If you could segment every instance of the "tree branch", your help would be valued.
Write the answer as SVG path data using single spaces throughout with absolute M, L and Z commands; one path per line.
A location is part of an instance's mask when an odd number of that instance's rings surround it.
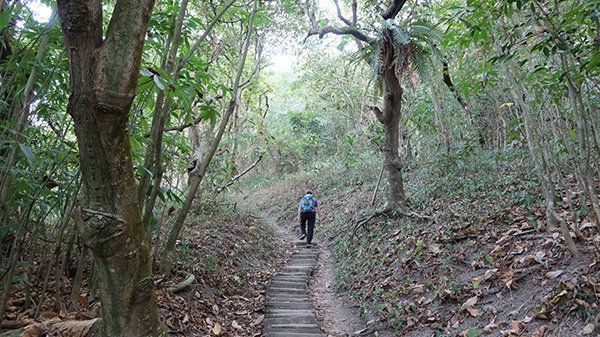
M 351 22 L 342 15 L 340 6 L 338 0 L 334 0 L 339 18 L 348 26 L 346 27 L 338 28 L 330 26 L 320 27 L 318 26 L 314 10 L 312 12 L 310 0 L 307 0 L 305 7 L 300 6 L 311 22 L 311 28 L 304 40 L 305 43 L 310 36 L 318 35 L 320 39 L 327 34 L 344 35 L 352 35 L 355 39 L 360 48 L 362 46 L 361 42 L 370 42 L 372 39 L 360 31 L 356 28 L 357 16 L 357 5 L 356 0 L 354 0 L 352 4 L 353 16 L 353 22 Z
M 218 193 L 222 191 L 228 187 L 232 185 L 243 176 L 253 169 L 255 167 L 256 167 L 263 157 L 264 153 L 261 153 L 254 163 L 252 164 L 239 174 L 232 178 L 231 179 L 228 183 L 224 185 L 217 190 Z
M 457 91 L 451 79 L 449 72 L 449 67 L 447 61 L 443 61 L 443 81 L 464 110 L 468 109 L 466 101 L 463 99 Z
M 266 92 L 262 94 L 265 98 L 265 110 L 263 114 L 262 112 L 262 117 L 263 119 L 267 117 L 266 116 L 270 107 L 269 102 L 269 98 L 266 94 Z M 261 110 L 259 107 L 259 111 Z
M 202 43 L 207 37 L 214 27 L 224 14 L 233 4 L 236 0 L 231 0 L 226 3 L 209 24 L 202 35 L 194 44 L 190 49 L 186 55 L 180 60 L 177 67 L 178 71 L 182 69 L 189 61 L 193 55 L 198 49 Z
M 382 14 L 382 18 L 385 20 L 390 19 L 394 19 L 403 7 L 407 0 L 394 0 L 390 5 L 386 11 Z
M 351 35 L 357 39 L 364 42 L 369 42 L 372 40 L 368 36 L 364 34 L 355 28 L 352 27 L 336 28 L 329 26 L 327 26 L 322 28 L 314 27 L 310 30 L 304 40 L 304 43 L 311 36 L 318 35 L 320 39 L 325 35 L 330 33 L 337 35 Z
M 262 54 L 263 48 L 260 39 L 258 39 L 256 43 L 255 50 L 255 54 L 254 61 L 255 65 L 252 71 L 248 77 L 244 82 L 240 84 L 240 88 L 244 88 L 251 83 L 252 79 L 258 74 L 259 74 L 262 69 L 260 66 L 262 59 Z
M 195 280 L 195 276 L 191 273 L 190 273 L 186 271 L 181 270 L 177 271 L 177 275 L 178 274 L 186 277 L 183 281 L 179 283 L 168 288 L 168 290 L 172 292 L 172 293 L 176 293 L 180 292 L 184 290 L 192 284 Z
M 379 122 L 384 123 L 383 111 L 378 107 L 376 106 L 369 106 L 369 109 L 371 109 L 375 115 Z
M 337 14 L 338 18 L 347 25 L 349 26 L 353 26 L 353 23 L 351 22 L 343 16 L 338 0 L 334 0 L 335 6 L 336 6 Z
M 97 95 L 106 95 L 106 97 L 99 97 L 100 101 L 109 104 L 118 106 L 130 100 L 135 93 L 135 89 L 138 79 L 141 57 L 149 19 L 155 0 L 118 0 L 115 5 L 107 31 L 105 40 L 95 53 L 94 57 L 96 61 L 95 76 L 96 88 L 108 88 L 108 90 L 97 90 Z M 122 60 L 122 62 L 115 62 L 115 60 Z M 128 34 L 122 34 L 125 30 Z

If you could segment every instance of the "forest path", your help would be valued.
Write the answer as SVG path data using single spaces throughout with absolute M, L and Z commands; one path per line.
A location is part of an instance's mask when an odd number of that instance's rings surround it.
M 306 247 L 306 243 L 298 240 L 297 234 L 289 230 L 289 226 L 278 225 L 277 229 L 280 237 L 285 243 L 293 246 L 291 258 L 282 270 L 272 278 L 267 289 L 265 304 L 266 317 L 264 324 L 264 332 L 266 337 L 288 336 L 307 337 L 328 336 L 332 337 L 353 336 L 375 336 L 375 329 L 365 329 L 365 323 L 360 317 L 358 307 L 352 300 L 341 295 L 336 291 L 335 270 L 327 242 L 322 239 L 318 225 L 315 231 L 315 240 L 310 248 Z M 378 336 L 396 336 L 380 330 Z
M 266 337 L 319 337 L 324 336 L 317 322 L 314 305 L 309 297 L 308 285 L 310 277 L 316 265 L 318 257 L 318 251 L 313 248 L 309 248 L 304 245 L 297 244 L 291 259 L 287 264 L 277 275 L 273 277 L 267 288 L 265 304 L 266 314 L 264 333 Z

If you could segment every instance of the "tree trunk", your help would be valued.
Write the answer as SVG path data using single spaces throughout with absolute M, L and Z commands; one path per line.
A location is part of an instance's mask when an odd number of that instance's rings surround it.
M 374 109 L 377 119 L 384 125 L 384 142 L 382 148 L 384 159 L 384 165 L 388 174 L 388 190 L 386 210 L 396 210 L 406 206 L 406 200 L 404 190 L 402 174 L 402 162 L 399 156 L 399 124 L 401 117 L 401 107 L 403 90 L 396 72 L 397 67 L 394 63 L 394 55 L 392 37 L 386 34 L 382 42 L 382 50 L 384 61 L 382 68 L 383 90 L 384 95 L 383 100 L 383 111 L 378 109 Z
M 81 172 L 85 194 L 81 210 L 84 221 L 79 227 L 84 244 L 89 247 L 94 256 L 100 288 L 103 336 L 159 336 L 164 334 L 159 318 L 153 284 L 149 242 L 143 226 L 133 171 L 128 131 L 128 115 L 135 93 L 145 35 L 153 4 L 153 0 L 117 0 L 106 34 L 102 32 L 102 2 L 98 0 L 75 1 L 71 0 L 58 0 L 59 14 L 70 66 L 71 90 L 67 112 L 74 118 L 75 132 L 79 147 Z
M 398 126 L 401 117 L 399 112 L 400 108 L 398 105 L 398 113 L 394 115 L 391 121 L 384 123 L 384 142 L 383 146 L 384 164 L 388 174 L 388 179 L 389 187 L 388 191 L 387 204 L 386 208 L 391 209 L 397 209 L 405 206 L 405 197 L 402 173 L 402 163 L 399 156 L 398 145 L 398 137 L 399 133 Z
M 555 202 L 556 196 L 554 184 L 547 168 L 547 163 L 545 159 L 545 155 L 541 146 L 541 142 L 535 134 L 535 125 L 532 125 L 532 119 L 533 113 L 529 104 L 526 100 L 527 92 L 524 87 L 515 76 L 518 71 L 515 65 L 512 64 L 504 70 L 508 79 L 508 90 L 512 95 L 517 107 L 520 109 L 526 136 L 528 149 L 534 164 L 535 172 L 539 180 L 546 203 L 546 219 L 548 228 L 557 228 L 560 224 L 559 219 L 555 217 Z
M 200 184 L 204 177 L 217 149 L 230 118 L 239 100 L 239 91 L 240 79 L 244 68 L 251 36 L 253 33 L 253 22 L 257 12 L 258 0 L 255 0 L 252 12 L 250 16 L 245 40 L 243 44 L 233 85 L 232 92 L 232 97 L 224 114 L 221 119 L 217 133 L 211 142 L 210 148 L 206 153 L 202 161 L 190 174 L 190 187 L 182 207 L 169 234 L 165 249 L 166 253 L 163 259 L 161 267 L 162 271 L 166 272 L 170 271 L 172 264 L 171 255 L 175 247 L 176 241 L 183 227 L 183 225 Z

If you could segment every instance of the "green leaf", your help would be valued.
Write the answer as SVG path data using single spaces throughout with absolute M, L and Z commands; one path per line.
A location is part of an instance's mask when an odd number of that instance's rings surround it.
M 0 14 L 0 30 L 2 30 L 7 27 L 8 24 L 10 20 L 10 9 L 9 11 L 6 7 L 8 6 L 5 6 Z
M 469 328 L 466 333 L 467 337 L 477 337 L 481 335 L 481 333 L 479 329 L 477 328 Z
M 154 75 L 151 71 L 146 68 L 140 68 L 140 74 L 141 76 L 150 77 Z
M 161 80 L 159 76 L 155 75 L 154 74 L 153 79 L 155 83 L 160 89 L 164 91 L 164 85 Z
M 22 151 L 26 158 L 30 167 L 33 167 L 35 163 L 36 159 L 36 158 L 30 147 L 22 144 L 19 144 L 19 147 L 21 151 Z
M 587 66 L 587 68 L 591 71 L 595 69 L 599 66 L 600 66 L 600 52 L 596 52 L 591 58 Z

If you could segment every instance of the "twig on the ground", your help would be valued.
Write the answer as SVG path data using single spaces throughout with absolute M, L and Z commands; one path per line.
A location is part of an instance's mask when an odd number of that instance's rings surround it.
M 24 327 L 29 325 L 35 323 L 35 321 L 31 319 L 25 319 L 23 320 L 6 320 L 1 322 L 0 328 L 5 329 L 16 329 Z
M 533 228 L 531 229 L 525 230 L 518 233 L 514 234 L 515 237 L 524 236 L 526 236 L 530 234 L 537 233 L 538 231 L 537 229 Z
M 431 216 L 424 215 L 411 211 L 412 212 L 404 213 L 402 214 L 408 217 L 417 218 L 421 220 L 435 222 L 435 219 Z
M 472 233 L 472 234 L 457 236 L 446 238 L 441 238 L 436 242 L 440 243 L 456 243 L 456 242 L 471 238 L 474 238 L 478 236 L 476 233 Z
M 391 325 L 390 323 L 383 323 L 379 321 L 373 320 L 369 321 L 364 329 L 354 332 L 353 336 L 370 336 L 379 331 L 389 329 Z

